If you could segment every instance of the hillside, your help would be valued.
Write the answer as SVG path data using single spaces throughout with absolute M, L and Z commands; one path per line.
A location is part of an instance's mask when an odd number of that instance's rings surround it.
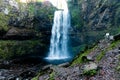
M 34 80 L 52 80 L 81 80 L 79 79 L 88 80 L 119 80 L 120 76 L 120 72 L 119 74 L 120 68 L 120 56 L 119 51 L 120 41 L 113 41 L 113 42 L 106 40 L 101 40 L 100 43 L 99 43 L 92 48 L 84 52 L 79 54 L 70 64 L 66 63 L 61 65 L 51 65 L 45 66 L 45 71 L 40 71 L 40 74 L 35 78 L 32 79 Z M 63 66 L 65 67 L 62 67 Z

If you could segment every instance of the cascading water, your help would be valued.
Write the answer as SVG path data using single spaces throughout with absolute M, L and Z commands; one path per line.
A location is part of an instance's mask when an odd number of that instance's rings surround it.
M 58 60 L 70 58 L 69 52 L 68 49 L 68 29 L 70 26 L 70 15 L 68 9 L 66 0 L 56 0 L 56 2 L 55 2 L 52 0 L 50 0 L 52 4 L 58 8 L 58 9 L 59 10 L 55 11 L 54 16 L 54 23 L 52 27 L 52 31 L 51 34 L 52 32 L 50 44 L 50 48 L 49 52 L 48 57 L 45 58 L 48 60 Z

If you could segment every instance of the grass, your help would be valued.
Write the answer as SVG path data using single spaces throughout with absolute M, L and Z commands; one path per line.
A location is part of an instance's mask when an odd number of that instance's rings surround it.
M 120 61 L 116 67 L 116 71 L 118 71 L 119 73 L 120 69 Z M 119 62 L 120 60 L 120 56 L 117 58 L 119 58 Z
M 97 57 L 96 60 L 99 61 L 102 59 L 105 54 L 106 51 L 103 50 Z
M 99 62 L 104 56 L 106 52 L 113 49 L 120 44 L 120 40 L 118 41 L 114 41 L 108 46 L 110 47 L 105 48 L 107 49 L 102 50 L 100 54 L 96 57 L 96 60 Z M 76 57 L 75 61 L 74 59 L 71 65 L 73 65 L 83 63 L 82 57 L 85 56 L 87 56 L 89 53 L 97 48 L 97 45 L 93 47 L 93 48 L 88 50 L 83 53 L 80 53 L 80 55 Z
M 32 54 L 33 53 L 34 54 L 37 50 L 36 51 L 36 46 L 40 46 L 45 48 L 45 45 L 43 44 L 38 40 L 30 40 L 22 41 L 8 40 L 0 40 L 0 58 L 3 59 L 10 59 L 17 56 L 21 56 L 25 54 Z
M 119 64 L 116 69 L 118 71 L 120 71 L 120 64 Z
M 38 76 L 31 79 L 32 80 L 38 80 Z
M 55 73 L 55 72 L 52 72 L 49 77 L 49 80 L 56 80 L 54 79 Z
M 81 54 L 73 61 L 71 65 L 73 65 L 83 63 L 82 57 L 85 56 L 86 56 L 91 52 L 97 48 L 97 46 L 92 47 L 94 48 L 88 50 L 83 53 L 79 53 Z
M 97 70 L 93 69 L 94 70 L 85 71 L 84 70 L 83 75 L 90 76 L 96 75 L 97 74 Z
M 103 49 L 99 55 L 98 55 L 96 59 L 98 62 L 102 59 L 106 52 L 113 49 L 120 44 L 120 40 L 118 41 L 113 41 L 109 46 L 109 47 L 104 50 Z

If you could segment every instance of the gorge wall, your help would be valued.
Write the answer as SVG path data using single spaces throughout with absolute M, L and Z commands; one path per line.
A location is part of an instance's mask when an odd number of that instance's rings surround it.
M 1 0 L 0 3 L 0 34 L 1 44 L 3 39 L 4 40 L 5 40 L 3 45 L 7 43 L 8 44 L 8 41 L 14 41 L 16 44 L 20 42 L 22 45 L 17 45 L 22 47 L 24 45 L 21 42 L 26 41 L 26 45 L 28 40 L 33 40 L 33 43 L 37 41 L 43 44 L 45 44 L 44 45 L 47 49 L 50 42 L 51 29 L 53 22 L 53 15 L 56 8 L 51 5 L 50 2 L 47 1 L 43 2 L 43 0 L 37 0 L 29 1 L 26 3 L 21 3 L 22 0 Z M 68 0 L 69 7 L 71 15 L 71 27 L 69 30 L 70 39 L 72 40 L 71 44 L 74 53 L 78 53 L 78 52 L 90 47 L 89 45 L 93 44 L 96 42 L 100 39 L 104 38 L 105 33 L 109 32 L 109 33 L 113 35 L 118 33 L 120 30 L 119 23 L 120 25 L 120 15 L 119 17 L 120 11 L 120 1 L 118 0 L 72 0 Z M 2 51 L 6 51 L 6 46 L 9 52 L 10 48 L 7 47 L 9 46 L 7 45 L 2 48 L 1 46 L 0 48 Z M 36 51 L 36 46 L 39 46 L 37 43 L 35 46 L 34 44 L 34 48 Z M 32 43 L 25 47 L 32 46 Z M 26 51 L 29 53 L 31 53 L 32 52 Z M 23 51 L 26 49 L 22 49 Z M 32 53 L 34 53 L 34 49 L 33 51 Z M 16 52 L 12 52 L 10 53 L 14 53 Z M 23 53 L 26 54 L 26 52 Z M 47 50 L 46 48 L 45 51 Z M 43 45 L 42 46 L 39 47 L 42 47 Z

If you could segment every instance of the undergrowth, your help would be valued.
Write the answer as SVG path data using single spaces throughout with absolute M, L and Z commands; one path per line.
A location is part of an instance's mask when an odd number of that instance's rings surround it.
M 79 64 L 79 63 L 83 63 L 84 62 L 82 58 L 84 57 L 82 56 L 86 56 L 91 52 L 97 48 L 97 46 L 94 46 L 94 47 L 88 50 L 83 53 L 79 53 L 81 54 L 72 62 L 72 65 Z

